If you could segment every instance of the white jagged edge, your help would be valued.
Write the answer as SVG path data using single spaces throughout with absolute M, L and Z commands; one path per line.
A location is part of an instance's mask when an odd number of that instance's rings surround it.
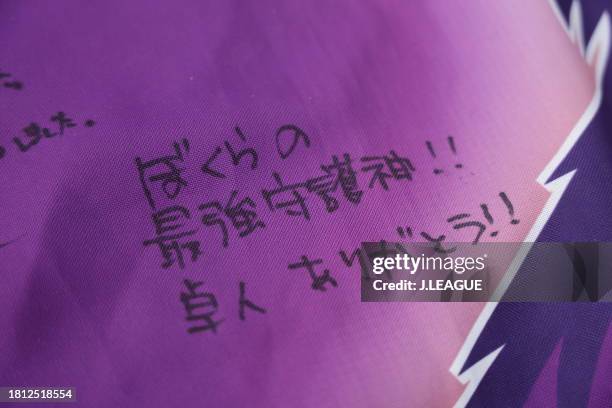
M 548 0 L 551 8 L 572 42 L 576 44 L 588 65 L 594 69 L 595 77 L 595 90 L 593 98 L 585 111 L 559 149 L 537 178 L 537 182 L 549 191 L 550 196 L 522 245 L 493 295 L 494 299 L 500 299 L 506 291 L 528 253 L 549 219 L 577 170 L 573 170 L 547 183 L 554 171 L 568 154 L 594 117 L 601 104 L 603 93 L 603 79 L 609 55 L 611 30 L 610 25 L 610 17 L 607 11 L 603 11 L 585 51 L 582 10 L 579 0 L 574 0 L 571 6 L 568 22 L 566 22 L 558 5 L 555 0 Z M 461 373 L 462 368 L 475 344 L 498 303 L 488 301 L 470 331 L 449 370 L 466 388 L 455 404 L 455 408 L 462 408 L 466 406 L 486 373 L 504 347 L 502 345 Z

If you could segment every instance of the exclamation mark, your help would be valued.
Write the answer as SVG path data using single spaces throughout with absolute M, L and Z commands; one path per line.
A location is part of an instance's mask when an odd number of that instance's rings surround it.
M 483 212 L 483 214 L 487 221 L 490 225 L 493 225 L 494 221 L 492 215 L 491 215 L 487 205 L 485 204 L 481 204 L 480 206 Z M 498 231 L 494 231 L 490 233 L 490 237 L 494 237 L 498 235 Z
M 434 159 L 437 157 L 432 144 L 430 141 L 426 141 L 426 145 L 428 150 L 430 154 Z M 434 168 L 433 173 L 436 175 L 443 173 L 443 170 L 438 168 Z
M 454 138 L 452 136 L 448 136 L 448 138 L 447 139 L 452 152 L 455 156 L 457 154 L 456 147 L 454 142 Z M 456 163 L 455 166 L 458 170 L 459 169 L 463 168 L 463 165 L 460 163 Z
M 509 214 L 512 218 L 511 220 L 511 224 L 515 225 L 519 223 L 520 222 L 519 220 L 514 218 L 514 210 L 513 205 L 509 199 L 505 192 L 500 192 L 499 195 L 502 200 L 508 209 Z

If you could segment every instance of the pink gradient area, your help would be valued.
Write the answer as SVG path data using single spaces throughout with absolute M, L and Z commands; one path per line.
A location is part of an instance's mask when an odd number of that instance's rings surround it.
M 589 407 L 596 407 L 603 406 L 611 400 L 612 400 L 612 391 L 609 380 L 612 375 L 612 329 L 609 328 L 602 347 L 600 351 L 598 363 L 594 376 L 589 401 Z
M 337 251 L 350 252 L 364 241 L 397 240 L 398 225 L 447 237 L 448 241 L 471 241 L 474 230 L 453 231 L 445 219 L 461 211 L 479 215 L 481 202 L 489 204 L 501 241 L 522 242 L 550 195 L 535 180 L 589 104 L 594 92 L 593 73 L 566 35 L 546 2 L 433 2 L 338 3 L 264 2 L 254 10 L 222 5 L 213 13 L 204 6 L 191 14 L 173 6 L 161 11 L 110 1 L 78 12 L 78 6 L 17 14 L 31 23 L 15 29 L 14 45 L 39 51 L 12 61 L 14 72 L 27 72 L 29 93 L 1 105 L 10 114 L 0 126 L 3 144 L 9 145 L 14 130 L 62 106 L 66 111 L 94 115 L 98 125 L 72 142 L 63 139 L 22 157 L 5 157 L 0 178 L 11 215 L 0 224 L 10 236 L 21 236 L 25 224 L 27 237 L 4 250 L 12 271 L 0 291 L 0 305 L 9 317 L 1 319 L 3 350 L 29 350 L 28 359 L 0 358 L 17 383 L 46 384 L 49 379 L 77 385 L 82 395 L 105 395 L 98 405 L 148 401 L 151 406 L 176 406 L 201 401 L 208 406 L 239 406 L 250 400 L 260 406 L 296 407 L 451 406 L 464 388 L 448 371 L 483 304 L 362 304 L 359 299 L 359 264 L 346 268 Z M 182 137 L 190 138 L 189 186 L 181 195 L 181 204 L 194 208 L 206 200 L 226 201 L 232 188 L 254 196 L 273 185 L 271 171 L 278 171 L 290 183 L 315 175 L 333 154 L 382 155 L 392 149 L 411 158 L 417 168 L 414 181 L 391 181 L 391 191 L 367 190 L 359 207 L 343 201 L 337 213 L 327 214 L 319 201 L 312 200 L 312 221 L 288 217 L 279 210 L 266 215 L 267 228 L 241 240 L 232 234 L 229 249 L 222 250 L 217 229 L 202 230 L 204 257 L 182 271 L 160 269 L 160 253 L 141 245 L 154 234 L 149 211 L 137 178 L 133 157 L 152 158 L 168 152 L 172 142 Z M 259 172 L 242 174 L 228 165 L 229 178 L 222 185 L 205 177 L 198 168 L 238 123 L 261 153 Z M 188 335 L 179 296 L 184 278 L 204 281 L 206 289 L 216 293 L 224 322 L 217 335 Z M 37 284 L 45 287 L 57 306 L 53 321 L 61 335 L 28 336 L 19 321 Z M 313 146 L 281 163 L 273 144 L 274 128 L 291 121 L 310 133 Z M 311 290 L 307 273 L 286 268 L 302 255 L 323 259 L 339 284 L 324 293 Z M 249 311 L 245 323 L 238 319 L 238 281 L 246 281 L 248 298 L 269 310 L 265 317 Z M 54 47 L 26 39 L 33 25 L 57 39 Z M 521 223 L 513 227 L 497 193 L 506 191 Z M 74 15 L 73 25 L 42 28 L 52 20 Z M 101 63 L 96 53 L 110 44 L 113 64 Z M 69 40 L 80 29 L 88 33 L 86 40 L 73 45 Z M 451 154 L 445 142 L 449 133 L 456 139 L 457 155 Z M 169 37 L 162 28 L 179 22 L 181 29 Z M 424 147 L 429 139 L 439 153 L 434 160 Z M 43 57 L 54 59 L 53 71 L 38 62 Z
M 558 406 L 557 399 L 557 373 L 558 371 L 562 345 L 562 341 L 561 340 L 554 349 L 533 386 L 529 396 L 523 408 L 553 408 Z
M 561 340 L 554 349 L 533 386 L 527 401 L 524 406 L 526 408 L 553 408 L 558 406 L 557 390 L 558 384 L 558 372 L 563 340 Z M 588 407 L 596 407 L 607 406 L 612 397 L 612 393 L 609 380 L 612 375 L 612 336 L 612 330 L 608 329 L 608 332 L 604 340 L 599 356 L 591 387 Z M 582 381 L 579 377 L 574 381 Z

